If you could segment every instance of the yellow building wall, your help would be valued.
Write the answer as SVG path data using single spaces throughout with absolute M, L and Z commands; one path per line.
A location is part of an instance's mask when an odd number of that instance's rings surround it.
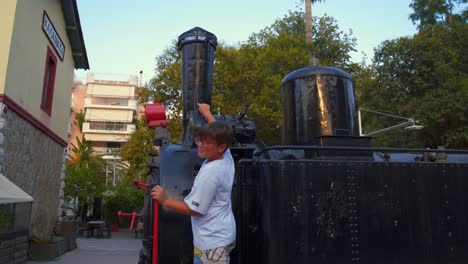
M 10 48 L 11 41 L 13 29 L 14 19 L 16 10 L 16 6 L 17 0 L 2 0 L 0 11 L 0 94 L 4 93 L 5 82 Z
M 68 126 L 70 116 L 71 88 L 73 82 L 74 62 L 71 48 L 66 31 L 60 0 L 18 0 L 9 57 L 4 93 L 63 139 L 67 140 Z M 57 67 L 51 117 L 40 109 L 47 52 L 47 46 L 57 55 Z M 44 11 L 45 11 L 65 46 L 65 60 L 61 61 L 52 44 L 42 29 L 42 24 Z

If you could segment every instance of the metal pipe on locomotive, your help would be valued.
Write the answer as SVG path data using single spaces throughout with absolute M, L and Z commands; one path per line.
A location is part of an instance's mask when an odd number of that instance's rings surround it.
M 371 137 L 359 137 L 354 91 L 354 83 L 350 75 L 336 68 L 315 66 L 300 69 L 289 74 L 281 81 L 281 91 L 283 110 L 282 133 L 283 145 L 266 147 L 255 140 L 256 124 L 245 119 L 246 107 L 236 116 L 214 116 L 231 124 L 235 133 L 235 145 L 230 149 L 236 161 L 236 175 L 233 188 L 232 203 L 237 225 L 237 246 L 231 254 L 231 263 L 240 264 L 331 263 L 468 263 L 468 185 L 468 150 L 429 150 L 434 159 L 428 160 L 428 149 L 371 148 Z M 195 176 L 202 162 L 197 156 L 193 136 L 195 131 L 206 122 L 197 111 L 197 103 L 211 103 L 211 92 L 214 54 L 217 43 L 216 36 L 200 28 L 194 28 L 180 35 L 177 43 L 182 56 L 183 136 L 180 144 L 168 144 L 163 103 L 146 105 L 148 125 L 155 127 L 155 144 L 160 145 L 160 157 L 153 156 L 149 165 L 150 175 L 145 195 L 143 252 L 139 263 L 171 264 L 176 263 L 193 263 L 193 247 L 189 217 L 161 208 L 155 214 L 148 190 L 157 183 L 163 186 L 171 197 L 182 200 L 189 192 Z M 158 240 L 155 250 L 153 240 Z M 157 228 L 158 236 L 152 234 Z M 154 221 L 157 214 L 159 223 Z

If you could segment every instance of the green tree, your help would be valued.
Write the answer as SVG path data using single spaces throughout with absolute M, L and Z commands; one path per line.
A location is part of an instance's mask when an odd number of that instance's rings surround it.
M 277 20 L 270 26 L 257 33 L 252 34 L 247 42 L 241 45 L 238 51 L 229 51 L 230 60 L 225 60 L 226 54 L 218 49 L 216 56 L 220 58 L 219 63 L 215 65 L 215 93 L 225 99 L 225 103 L 221 108 L 230 114 L 241 108 L 244 101 L 253 102 L 249 111 L 249 116 L 257 125 L 257 137 L 268 144 L 279 144 L 280 140 L 282 109 L 279 89 L 282 79 L 291 72 L 304 67 L 308 65 L 308 48 L 303 39 L 304 33 L 304 13 L 290 11 L 287 15 Z M 318 26 L 314 28 L 314 41 L 318 57 L 322 58 L 322 64 L 337 67 L 351 65 L 349 56 L 342 56 L 354 50 L 355 39 L 339 30 L 334 19 L 327 16 L 316 18 Z M 330 51 L 325 48 L 328 46 L 337 48 Z
M 149 153 L 154 153 L 156 152 L 155 148 L 152 144 L 154 136 L 154 130 L 146 127 L 146 121 L 144 117 L 143 119 L 137 122 L 136 130 L 131 136 L 130 140 L 123 145 L 120 151 L 120 155 L 125 163 L 128 165 L 125 171 L 122 173 L 131 179 L 137 179 L 145 183 L 148 171 L 147 163 L 150 157 Z
M 78 127 L 80 131 L 82 131 L 82 127 L 85 120 L 85 114 L 82 110 L 81 109 L 79 113 L 75 113 L 75 118 L 73 122 L 74 125 Z
M 182 108 L 183 108 L 181 95 L 182 93 L 181 66 L 180 55 L 177 46 L 175 39 L 170 47 L 163 51 L 162 55 L 158 56 L 156 59 L 156 76 L 150 80 L 149 91 L 155 102 L 165 103 L 167 120 L 167 126 L 170 138 L 172 142 L 179 141 L 182 133 Z
M 411 8 L 413 8 L 413 12 L 410 17 L 414 24 L 418 24 L 419 21 L 419 27 L 423 27 L 426 25 L 434 25 L 438 23 L 450 24 L 454 22 L 461 21 L 465 23 L 468 17 L 468 12 L 466 4 L 468 0 L 414 0 L 410 5 Z M 459 13 L 453 13 L 458 9 L 462 11 Z
M 71 164 L 78 163 L 81 161 L 84 161 L 89 160 L 94 151 L 92 144 L 88 141 L 87 141 L 85 137 L 82 136 L 82 137 L 81 141 L 77 136 L 76 139 L 76 145 L 72 144 L 72 153 L 74 154 L 68 157 L 71 158 Z
M 117 215 L 118 211 L 127 212 L 135 212 L 140 213 L 143 206 L 144 200 L 144 190 L 138 189 L 135 186 L 132 182 L 134 180 L 130 177 L 126 177 L 124 176 L 117 185 L 112 188 L 112 190 L 105 200 L 105 220 L 110 223 L 119 223 L 123 228 L 128 228 L 129 218 L 118 219 Z M 124 175 L 129 175 L 128 173 L 124 173 Z
M 80 141 L 78 137 L 76 146 L 72 144 L 72 154 L 69 155 L 69 158 L 66 162 L 66 175 L 64 192 L 69 201 L 75 203 L 77 210 L 75 213 L 78 218 L 86 219 L 87 213 L 87 209 L 93 205 L 94 199 L 101 199 L 106 189 L 104 173 L 105 166 L 101 158 L 92 155 L 93 151 L 92 145 L 83 137 Z
M 461 22 L 449 24 L 441 23 L 433 25 L 425 25 L 413 38 L 407 37 L 384 42 L 376 49 L 374 58 L 375 82 L 374 89 L 366 95 L 370 100 L 365 100 L 370 108 L 398 114 L 398 115 L 412 117 L 421 121 L 425 127 L 413 143 L 420 147 L 428 146 L 433 147 L 440 145 L 456 148 L 468 146 L 468 123 L 465 115 L 468 111 L 468 77 L 468 49 L 466 44 L 468 40 L 468 24 Z M 381 144 L 391 143 L 388 139 L 380 138 Z

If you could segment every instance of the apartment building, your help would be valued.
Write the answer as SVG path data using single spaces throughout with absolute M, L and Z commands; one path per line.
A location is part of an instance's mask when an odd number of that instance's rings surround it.
M 86 85 L 80 85 L 74 88 L 72 92 L 72 100 L 75 107 L 71 110 L 77 114 L 81 110 L 86 114 L 82 128 L 82 132 L 86 140 L 92 143 L 95 153 L 101 155 L 103 159 L 107 161 L 107 168 L 106 173 L 109 180 L 115 184 L 117 176 L 116 164 L 120 161 L 119 151 L 123 144 L 129 140 L 136 127 L 135 122 L 138 117 L 139 108 L 138 99 L 138 78 L 135 76 L 114 76 L 102 74 L 88 73 Z M 72 129 L 70 142 L 75 144 L 77 134 L 76 129 Z

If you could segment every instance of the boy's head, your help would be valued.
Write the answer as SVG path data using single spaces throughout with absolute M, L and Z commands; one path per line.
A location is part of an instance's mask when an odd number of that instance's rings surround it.
M 232 128 L 226 123 L 222 121 L 215 121 L 207 124 L 199 130 L 197 134 L 196 141 L 198 148 L 198 155 L 203 158 L 205 158 L 209 161 L 217 159 L 221 157 L 227 148 L 231 146 L 232 142 L 233 134 Z

